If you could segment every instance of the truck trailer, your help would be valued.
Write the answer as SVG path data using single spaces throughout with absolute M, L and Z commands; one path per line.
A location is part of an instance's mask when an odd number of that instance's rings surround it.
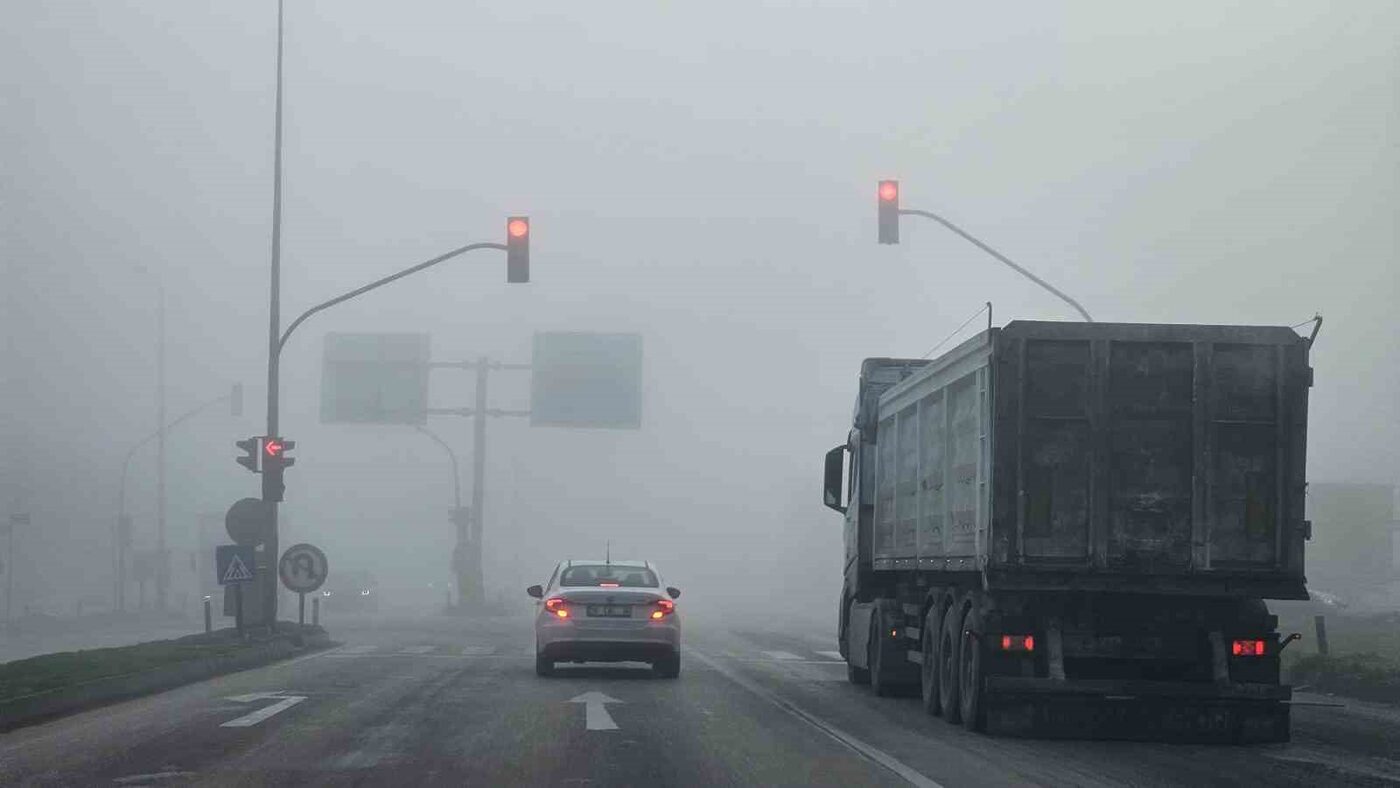
M 1280 681 L 1280 653 L 1297 635 L 1282 638 L 1264 599 L 1307 600 L 1303 556 L 1311 526 L 1304 517 L 1306 427 L 1311 339 L 1284 327 L 1014 321 L 1001 328 L 990 328 L 934 360 L 870 358 L 862 362 L 852 427 L 845 442 L 825 455 L 824 504 L 844 514 L 844 583 L 839 605 L 839 647 L 851 682 L 870 685 L 878 696 L 918 691 L 927 712 L 973 730 L 1019 735 L 1259 742 L 1287 741 L 1291 688 Z

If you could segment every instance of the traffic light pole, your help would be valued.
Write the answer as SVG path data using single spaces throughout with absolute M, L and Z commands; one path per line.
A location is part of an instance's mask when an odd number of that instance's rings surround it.
M 280 279 L 281 226 L 282 222 L 283 78 L 284 26 L 284 0 L 278 0 L 276 68 L 274 151 L 274 185 L 270 271 L 269 347 L 267 398 L 267 436 L 278 436 L 279 423 Z M 278 507 L 273 502 L 269 507 L 269 531 L 265 548 L 268 568 L 274 567 L 278 556 Z M 265 572 L 264 576 L 269 578 L 265 587 L 263 616 L 271 630 L 275 629 L 277 601 L 275 572 Z
M 1075 300 L 981 241 L 944 218 L 931 212 L 913 209 L 898 209 L 900 215 L 913 215 L 934 220 L 953 232 L 1042 287 L 1064 301 L 1072 307 L 1088 322 L 1093 322 L 1092 316 Z

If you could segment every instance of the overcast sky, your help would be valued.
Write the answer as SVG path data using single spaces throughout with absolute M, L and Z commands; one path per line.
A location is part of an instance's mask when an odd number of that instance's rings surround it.
M 1400 7 L 1392 2 L 1010 3 L 572 3 L 289 0 L 286 19 L 284 317 L 376 277 L 471 241 L 501 241 L 506 214 L 533 217 L 533 282 L 508 287 L 500 253 L 478 253 L 315 317 L 287 347 L 282 432 L 300 442 L 286 506 L 291 534 L 320 542 L 339 563 L 440 579 L 452 486 L 440 449 L 411 431 L 323 426 L 317 420 L 322 335 L 330 331 L 426 331 L 436 359 L 527 360 L 535 330 L 637 331 L 645 335 L 646 429 L 635 433 L 544 431 L 505 421 L 491 424 L 487 522 L 492 584 L 513 588 L 569 554 L 600 553 L 604 538 L 710 588 L 739 571 L 765 590 L 813 577 L 823 616 L 839 588 L 840 520 L 818 500 L 820 453 L 845 439 L 861 358 L 920 355 L 990 300 L 996 321 L 1075 318 L 1065 305 L 936 225 L 906 218 L 901 246 L 875 245 L 874 182 L 899 177 L 905 205 L 940 212 L 1076 297 L 1099 321 L 1296 324 L 1321 311 L 1327 320 L 1315 349 L 1308 473 L 1313 480 L 1395 483 L 1400 475 L 1400 45 Z M 265 378 L 275 20 L 274 2 L 10 0 L 0 12 L 6 429 L 1 506 L 32 510 L 43 525 L 21 536 L 36 605 L 82 588 L 104 593 L 121 458 L 155 425 L 155 292 L 163 282 L 169 309 L 169 405 L 173 415 L 245 382 L 249 405 L 241 421 L 216 408 L 171 437 L 171 541 L 194 547 L 198 519 L 255 490 L 255 479 L 233 464 L 233 439 L 261 432 Z M 130 491 L 139 541 L 153 538 L 153 458 L 137 453 Z M 434 405 L 467 405 L 470 380 L 434 371 Z M 493 405 L 528 407 L 526 381 L 501 372 Z M 469 424 L 449 418 L 431 425 L 469 458 Z

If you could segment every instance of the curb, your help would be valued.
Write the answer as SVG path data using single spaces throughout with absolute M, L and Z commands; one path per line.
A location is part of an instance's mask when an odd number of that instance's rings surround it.
M 166 691 L 181 686 L 228 674 L 262 666 L 295 656 L 327 648 L 332 644 L 328 634 L 320 633 L 305 638 L 303 646 L 298 646 L 290 640 L 281 640 L 256 646 L 233 656 L 190 661 L 166 668 L 98 679 L 85 683 L 18 697 L 0 700 L 0 732 L 3 732 L 121 701 Z

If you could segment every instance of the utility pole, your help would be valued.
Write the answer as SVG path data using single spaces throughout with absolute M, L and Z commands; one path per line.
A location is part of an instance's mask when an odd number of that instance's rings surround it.
M 485 594 L 482 573 L 484 565 L 483 548 L 487 417 L 529 417 L 530 410 L 493 409 L 489 407 L 489 375 L 491 370 L 530 370 L 531 364 L 510 364 L 494 362 L 484 356 L 474 361 L 450 362 L 430 362 L 429 368 L 471 369 L 475 371 L 476 385 L 474 408 L 428 408 L 428 415 L 471 416 L 473 433 L 473 479 L 472 502 L 467 523 L 458 523 L 458 543 L 453 555 L 462 557 L 457 564 L 459 601 L 463 606 L 479 605 L 485 600 Z
M 167 505 L 166 482 L 167 463 L 166 452 L 166 413 L 167 397 L 166 374 L 166 303 L 164 285 L 158 287 L 158 301 L 157 318 L 158 328 L 157 351 L 158 424 L 157 451 L 157 548 L 158 558 L 156 582 L 157 608 L 162 611 L 166 609 L 169 573 L 169 562 L 167 552 Z

